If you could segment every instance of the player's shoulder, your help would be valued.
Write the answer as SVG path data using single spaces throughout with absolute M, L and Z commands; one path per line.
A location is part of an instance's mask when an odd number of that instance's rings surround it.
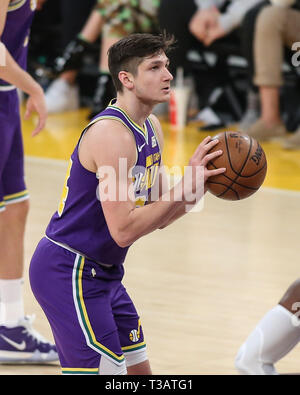
M 116 120 L 112 119 L 101 119 L 92 124 L 88 127 L 86 135 L 89 140 L 95 143 L 118 144 L 122 145 L 123 144 L 133 144 L 134 142 L 132 135 L 124 124 Z
M 95 163 L 96 168 L 103 164 L 108 165 L 117 165 L 119 158 L 127 158 L 129 164 L 133 164 L 136 159 L 136 146 L 135 141 L 124 125 L 117 121 L 109 119 L 102 119 L 89 125 L 82 139 L 80 144 L 81 158 L 82 162 Z

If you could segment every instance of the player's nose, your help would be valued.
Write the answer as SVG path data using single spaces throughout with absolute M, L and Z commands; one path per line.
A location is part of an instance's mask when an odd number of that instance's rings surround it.
M 164 79 L 167 81 L 172 81 L 174 78 L 170 71 L 166 68 L 165 69 Z

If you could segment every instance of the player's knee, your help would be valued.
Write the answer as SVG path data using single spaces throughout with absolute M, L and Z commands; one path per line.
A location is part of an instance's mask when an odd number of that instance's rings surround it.
M 241 346 L 238 352 L 235 359 L 235 367 L 238 372 L 243 375 L 276 375 L 277 371 L 272 363 L 267 363 L 261 360 L 260 355 L 260 347 L 253 346 L 248 348 L 247 341 Z
M 148 360 L 147 352 L 145 347 L 138 350 L 130 352 L 124 353 L 126 361 L 126 366 L 129 367 L 131 367 L 140 364 L 145 361 Z
M 239 350 L 236 356 L 235 361 L 235 367 L 238 372 L 243 375 L 250 375 L 255 374 L 254 372 L 258 370 L 259 364 L 258 358 L 257 357 L 254 352 L 254 350 L 249 351 L 247 348 L 246 343 L 244 343 Z
M 101 358 L 99 368 L 99 375 L 126 375 L 127 373 L 126 363 L 125 360 L 122 363 L 118 364 L 109 359 L 104 356 L 101 356 Z
M 263 9 L 260 13 L 257 19 L 256 27 L 257 31 L 263 33 L 274 32 L 274 28 L 280 29 L 280 28 L 284 23 L 285 17 L 285 13 L 282 7 L 267 6 L 263 8 Z
M 279 302 L 279 304 L 286 308 L 288 310 L 293 313 L 300 307 L 300 278 L 298 279 L 292 283 Z

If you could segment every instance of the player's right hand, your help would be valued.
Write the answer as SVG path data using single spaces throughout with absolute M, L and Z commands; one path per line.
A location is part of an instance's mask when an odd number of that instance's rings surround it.
M 206 183 L 209 177 L 215 176 L 223 173 L 227 170 L 224 167 L 216 169 L 210 170 L 206 169 L 209 162 L 223 154 L 222 150 L 218 150 L 214 152 L 210 153 L 209 152 L 214 146 L 218 144 L 219 140 L 215 139 L 212 140 L 210 136 L 207 136 L 198 146 L 196 150 L 191 158 L 189 162 L 189 166 L 204 166 L 204 184 Z
M 36 136 L 45 126 L 47 117 L 47 110 L 44 93 L 42 89 L 43 88 L 40 88 L 30 95 L 27 101 L 26 105 L 26 109 L 24 118 L 29 120 L 30 115 L 34 112 L 36 112 L 38 116 L 38 123 L 36 127 L 32 133 L 32 136 Z

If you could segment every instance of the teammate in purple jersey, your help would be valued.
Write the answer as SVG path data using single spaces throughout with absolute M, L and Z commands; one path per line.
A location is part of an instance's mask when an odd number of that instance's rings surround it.
M 28 200 L 28 194 L 24 180 L 23 145 L 20 125 L 19 104 L 16 87 L 27 93 L 29 97 L 26 107 L 26 118 L 34 111 L 38 113 L 39 121 L 33 133 L 35 136 L 44 127 L 46 118 L 46 108 L 42 89 L 25 70 L 26 66 L 29 34 L 36 4 L 34 0 L 1 0 L 0 5 L 0 135 L 1 139 L 0 150 L 0 310 L 0 363 L 48 362 L 57 359 L 56 347 L 44 340 L 32 327 L 33 318 L 25 316 L 22 291 L 23 278 L 23 247 L 26 219 L 29 207 Z
M 202 169 L 202 188 L 210 176 L 222 173 L 225 169 L 206 170 L 207 163 L 223 152 L 207 153 L 217 142 L 208 137 L 199 145 L 189 162 L 191 172 L 186 173 L 181 181 L 171 189 L 166 189 L 165 176 L 162 160 L 163 135 L 159 121 L 151 112 L 155 104 L 168 101 L 170 97 L 170 83 L 173 78 L 168 69 L 169 61 L 166 54 L 174 41 L 161 35 L 135 34 L 122 39 L 109 49 L 109 66 L 118 97 L 86 127 L 83 132 L 70 160 L 60 203 L 46 230 L 46 234 L 37 247 L 30 264 L 30 279 L 32 290 L 50 322 L 58 351 L 63 374 L 151 374 L 141 322 L 134 305 L 122 283 L 124 269 L 123 265 L 129 246 L 139 238 L 157 229 L 165 227 L 186 213 L 186 204 L 195 204 L 204 193 L 204 189 L 198 187 L 197 170 Z

